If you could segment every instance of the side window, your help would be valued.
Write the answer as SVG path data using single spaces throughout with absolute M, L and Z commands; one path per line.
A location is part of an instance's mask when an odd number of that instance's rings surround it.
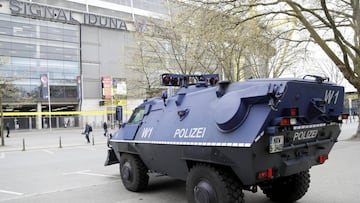
M 141 108 L 136 108 L 130 118 L 128 122 L 129 123 L 135 124 L 140 122 L 140 120 L 141 122 L 144 116 L 144 111 L 145 107 L 139 107 Z

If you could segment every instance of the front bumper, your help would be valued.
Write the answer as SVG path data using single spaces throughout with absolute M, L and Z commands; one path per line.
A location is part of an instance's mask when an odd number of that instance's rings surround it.
M 108 148 L 107 158 L 104 164 L 104 166 L 106 166 L 119 163 L 119 161 L 116 155 L 114 150 L 111 147 L 109 150 Z

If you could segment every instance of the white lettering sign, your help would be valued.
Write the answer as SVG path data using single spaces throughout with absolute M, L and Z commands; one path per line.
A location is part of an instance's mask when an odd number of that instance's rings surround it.
M 199 128 L 186 128 L 176 129 L 173 137 L 176 138 L 189 138 L 193 139 L 202 138 L 205 136 L 206 129 L 205 127 L 201 127 Z
M 45 5 L 34 3 L 28 1 L 14 0 L 9 0 L 9 7 L 12 15 L 25 16 L 23 17 L 33 18 L 44 19 L 52 21 L 57 21 L 65 23 L 74 24 L 86 24 L 86 25 L 122 30 L 128 30 L 127 25 L 125 20 L 107 16 L 103 16 L 89 13 L 80 11 L 75 11 L 68 9 L 61 8 Z
M 150 128 L 143 128 L 142 134 L 141 137 L 144 138 L 150 138 L 150 137 L 152 133 L 153 127 L 148 127 Z
M 324 101 L 329 104 L 332 102 L 334 103 L 332 104 L 336 104 L 338 99 L 339 94 L 339 90 L 338 92 L 337 90 L 335 94 L 335 90 L 326 90 L 324 97 Z
M 295 132 L 293 139 L 293 141 L 300 141 L 308 139 L 311 139 L 316 137 L 318 133 L 318 130 L 309 130 L 307 131 L 303 131 Z

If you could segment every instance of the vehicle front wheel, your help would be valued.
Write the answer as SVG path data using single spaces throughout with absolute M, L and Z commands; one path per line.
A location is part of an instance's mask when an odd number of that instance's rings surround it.
M 149 179 L 149 177 L 147 173 L 148 171 L 147 167 L 145 165 L 139 157 L 135 155 L 129 154 L 122 154 L 120 158 L 120 173 L 123 185 L 125 186 L 125 188 L 131 191 L 135 192 L 139 192 L 143 190 L 147 187 Z
M 189 203 L 243 203 L 243 194 L 241 186 L 236 176 L 229 172 L 224 170 L 218 169 L 208 165 L 195 165 L 190 171 L 186 181 L 186 193 L 187 199 Z
M 278 202 L 284 202 L 288 203 L 297 201 L 298 200 L 304 196 L 307 191 L 309 187 L 310 181 L 310 175 L 308 170 L 290 176 L 284 177 L 279 178 L 269 182 L 262 185 L 260 185 L 260 187 L 263 191 L 264 194 L 273 201 Z

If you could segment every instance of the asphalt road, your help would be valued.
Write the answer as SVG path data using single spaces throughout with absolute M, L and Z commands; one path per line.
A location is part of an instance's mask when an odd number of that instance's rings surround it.
M 83 136 L 80 140 L 72 140 L 81 144 L 61 148 L 55 147 L 47 147 L 43 146 L 24 151 L 18 150 L 0 150 L 0 202 L 12 203 L 19 202 L 33 203 L 44 202 L 90 202 L 153 203 L 186 202 L 185 193 L 185 182 L 163 176 L 159 177 L 151 176 L 147 190 L 141 193 L 128 192 L 122 185 L 119 174 L 118 164 L 106 167 L 102 166 L 106 157 L 106 144 L 84 144 Z M 311 169 L 311 183 L 310 188 L 306 195 L 297 202 L 304 203 L 345 203 L 360 202 L 360 196 L 360 162 L 359 158 L 360 152 L 360 141 L 347 141 L 355 127 L 351 124 L 345 124 L 339 141 L 335 146 L 325 164 Z M 245 192 L 245 202 L 271 203 L 260 190 L 258 193 Z
M 25 202 L 29 203 L 48 202 L 174 202 L 184 202 L 185 186 L 183 182 L 166 177 L 151 177 L 151 182 L 147 191 L 143 193 L 136 193 L 128 192 L 122 185 L 119 174 L 118 164 L 106 167 L 103 166 L 106 156 L 106 147 L 98 145 L 90 145 L 59 149 L 42 149 L 27 151 L 2 152 L 0 160 L 0 202 Z

